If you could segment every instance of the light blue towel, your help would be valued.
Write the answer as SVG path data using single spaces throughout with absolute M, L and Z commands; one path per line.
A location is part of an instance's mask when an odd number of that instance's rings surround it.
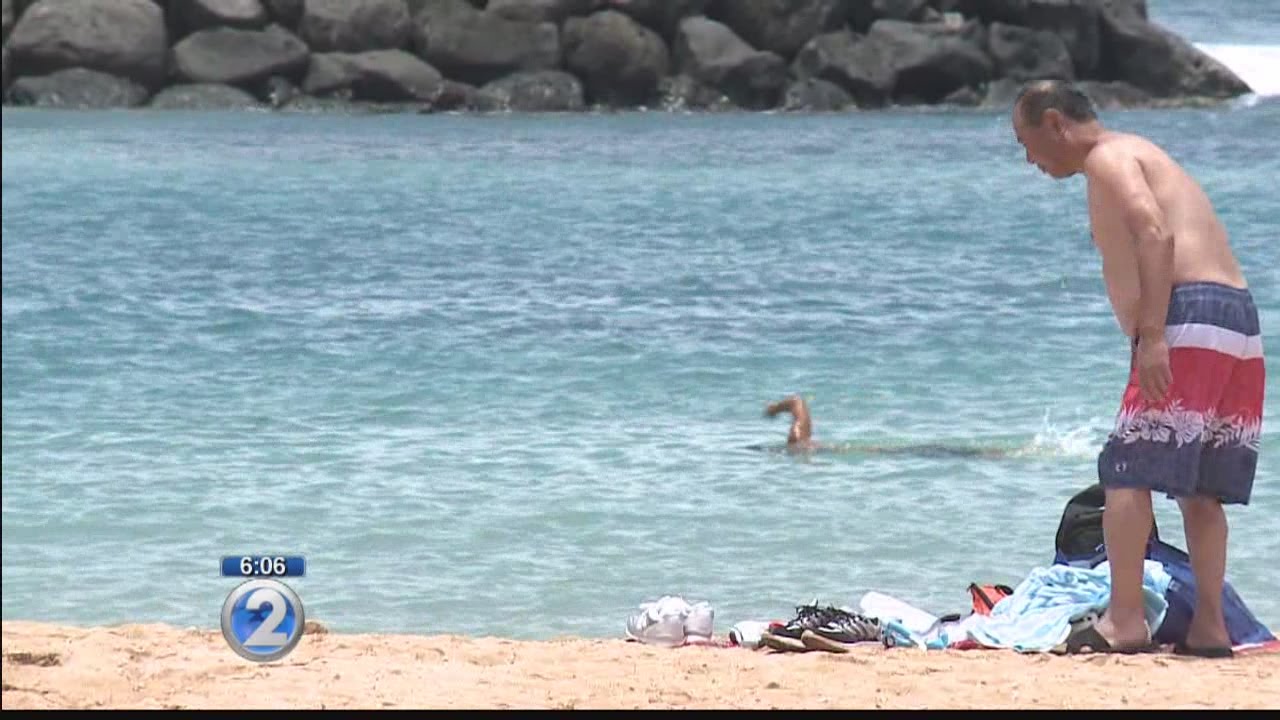
M 973 618 L 964 624 L 967 637 L 987 647 L 1007 648 L 1022 652 L 1047 652 L 1067 640 L 1071 623 L 1090 613 L 1101 613 L 1110 602 L 1110 567 L 1107 561 L 1092 569 L 1057 565 L 1033 570 L 1012 595 L 997 603 L 989 616 Z M 1159 562 L 1145 560 L 1143 588 L 1146 619 L 1154 635 L 1164 618 L 1167 608 L 1165 593 L 1172 579 Z M 953 642 L 964 638 L 953 637 L 947 639 Z
M 1033 570 L 1012 595 L 998 602 L 988 617 L 974 614 L 957 623 L 939 624 L 925 634 L 916 633 L 895 622 L 884 622 L 885 639 L 890 645 L 936 649 L 942 649 L 962 640 L 972 640 L 988 647 L 1013 649 L 1022 652 L 1048 652 L 1065 641 L 1069 634 L 1071 623 L 1090 613 L 1101 613 L 1110 602 L 1110 563 L 1104 562 L 1093 569 L 1057 565 Z M 1143 590 L 1146 618 L 1154 636 L 1163 621 L 1167 608 L 1165 593 L 1172 579 L 1160 563 L 1148 559 L 1144 564 Z

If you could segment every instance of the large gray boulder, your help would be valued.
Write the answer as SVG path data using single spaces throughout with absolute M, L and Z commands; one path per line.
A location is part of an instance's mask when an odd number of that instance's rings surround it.
M 262 0 L 265 8 L 271 21 L 292 31 L 296 30 L 303 14 L 305 4 L 305 0 Z
M 428 112 L 450 112 L 457 111 L 480 110 L 479 89 L 467 84 L 445 79 L 442 84 L 441 90 L 436 97 L 430 104 Z
M 1108 82 L 1088 80 L 1078 81 L 1074 84 L 1090 98 L 1097 110 L 1103 111 L 1150 107 L 1158 105 L 1157 100 L 1142 90 L 1124 82 Z M 986 108 L 1000 109 L 1010 112 L 1018 94 L 1024 86 L 1024 82 L 1008 78 L 1002 78 L 989 84 L 980 104 Z
M 584 91 L 581 82 L 573 75 L 562 71 L 550 70 L 515 73 L 487 84 L 479 90 L 481 106 L 491 110 L 519 112 L 570 112 L 583 110 L 585 106 Z
M 8 40 L 15 76 L 44 75 L 59 70 L 80 67 L 128 78 L 147 87 L 158 87 L 166 78 L 168 42 L 164 17 L 161 8 L 152 0 L 40 0 L 23 12 Z
M 880 46 L 882 57 L 887 57 L 895 76 L 894 99 L 902 103 L 937 103 L 960 88 L 982 86 L 993 77 L 994 64 L 983 48 L 986 42 L 985 31 L 975 20 L 958 29 L 939 23 L 919 24 L 893 20 L 877 20 L 871 28 L 865 40 Z
M 173 49 L 175 74 L 182 83 L 221 83 L 254 90 L 271 76 L 278 75 L 296 81 L 306 72 L 310 52 L 306 45 L 290 32 L 274 24 L 261 31 L 220 28 L 197 32 L 180 41 Z
M 8 102 L 14 105 L 70 109 L 100 109 L 137 107 L 147 101 L 149 93 L 143 86 L 126 78 L 83 68 L 71 68 L 57 71 L 45 76 L 21 77 L 14 81 L 7 95 Z
M 1134 4 L 1116 3 L 1106 7 L 1102 15 L 1103 55 L 1102 78 L 1127 83 L 1158 98 L 1189 97 L 1228 98 L 1251 93 L 1249 86 L 1231 70 L 1175 34 L 1145 19 Z
M 925 20 L 930 10 L 929 0 L 843 0 L 848 23 L 856 32 L 865 33 L 876 20 L 888 19 L 918 22 Z
M 301 88 L 308 94 L 320 96 L 342 94 L 354 100 L 373 102 L 433 102 L 442 93 L 444 79 L 438 71 L 412 54 L 402 50 L 376 50 L 357 54 L 339 53 L 319 53 L 311 55 L 310 68 Z
M 1127 17 L 1150 21 L 1146 0 L 1096 0 L 1100 7 L 1105 22 L 1107 14 L 1118 14 L 1123 17 Z
M 583 80 L 588 102 L 626 107 L 645 104 L 654 97 L 660 80 L 667 75 L 670 63 L 668 48 L 658 33 L 640 24 L 628 16 L 615 11 L 602 11 L 585 18 L 571 18 L 564 24 L 563 35 L 566 67 Z
M 711 0 L 609 0 L 610 7 L 628 15 L 642 24 L 658 32 L 666 39 L 672 39 L 680 22 L 685 18 L 704 14 Z
M 403 48 L 408 46 L 412 26 L 410 14 L 404 0 L 306 0 L 298 27 L 298 33 L 313 52 L 339 52 L 356 53 L 370 50 Z
M 1074 80 L 1074 68 L 1071 56 L 1063 40 L 1050 32 L 996 22 L 989 27 L 987 37 L 987 50 L 994 62 L 994 75 L 1024 81 L 1050 78 L 1068 80 Z
M 1143 90 L 1125 82 L 1081 81 L 1078 85 L 1079 89 L 1089 97 L 1097 109 L 1103 111 L 1149 107 L 1156 104 L 1156 99 Z
M 415 17 L 425 9 L 434 7 L 440 4 L 440 0 L 405 0 L 407 6 L 411 17 Z M 484 10 L 488 4 L 488 0 L 463 0 L 475 10 Z
M 786 59 L 792 58 L 801 47 L 815 36 L 842 27 L 846 19 L 845 0 L 713 0 L 706 13 L 708 17 L 723 23 L 754 48 L 776 53 Z
M 891 101 L 896 81 L 896 72 L 885 47 L 845 30 L 816 36 L 801 49 L 792 65 L 793 75 L 802 80 L 812 79 L 828 81 L 840 87 L 851 96 L 860 107 L 869 108 L 883 107 Z
M 547 22 L 559 24 L 572 17 L 589 15 L 599 9 L 603 9 L 610 4 L 609 0 L 490 0 L 484 8 L 494 14 L 505 19 L 536 23 Z
M 732 111 L 738 109 L 732 100 L 719 90 L 685 74 L 665 77 L 658 85 L 659 106 L 663 111 L 676 112 Z
M 986 23 L 1000 22 L 1050 32 L 1062 39 L 1072 57 L 1076 78 L 1094 77 L 1098 70 L 1101 54 L 1099 25 L 1100 17 L 1100 0 L 957 0 L 956 9 L 967 17 L 977 18 Z
M 268 25 L 269 17 L 267 11 L 260 0 L 168 0 L 168 13 L 174 16 L 184 33 L 188 33 L 215 27 L 230 27 L 246 29 L 260 29 Z
M 784 94 L 783 107 L 786 111 L 799 112 L 830 112 L 844 110 L 856 105 L 851 95 L 837 84 L 821 79 L 811 78 L 806 80 L 798 80 L 789 85 Z
M 788 79 L 786 62 L 776 53 L 755 50 L 725 25 L 704 17 L 691 17 L 680 22 L 672 51 L 678 71 L 719 90 L 741 107 L 755 110 L 772 108 L 778 105 Z
M 474 85 L 482 85 L 515 72 L 559 68 L 561 55 L 560 34 L 556 25 L 548 22 L 536 23 L 509 20 L 491 13 L 479 10 L 464 0 L 430 0 L 414 18 L 413 43 L 416 54 L 450 78 Z
M 165 88 L 155 95 L 148 104 L 148 108 L 171 110 L 218 110 L 259 108 L 263 105 L 253 96 L 243 90 L 222 84 L 180 84 Z
M 1024 86 L 1024 82 L 1007 78 L 999 78 L 988 84 L 980 104 L 984 107 L 1004 109 L 1011 111 L 1018 95 Z

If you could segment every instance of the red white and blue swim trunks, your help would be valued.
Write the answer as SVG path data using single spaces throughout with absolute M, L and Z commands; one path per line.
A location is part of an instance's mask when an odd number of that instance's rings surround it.
M 1173 380 L 1165 401 L 1151 405 L 1142 398 L 1135 364 L 1131 360 L 1131 371 L 1116 424 L 1098 458 L 1099 479 L 1105 488 L 1145 488 L 1175 497 L 1208 496 L 1229 504 L 1249 504 L 1260 442 L 1265 382 L 1265 370 L 1258 312 L 1249 291 L 1215 283 L 1190 283 L 1174 286 L 1168 310 L 1165 336 L 1170 349 L 1170 363 Z

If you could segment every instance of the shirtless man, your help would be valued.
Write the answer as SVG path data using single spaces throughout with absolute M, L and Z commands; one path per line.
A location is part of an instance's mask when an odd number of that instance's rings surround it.
M 1131 370 L 1115 426 L 1098 457 L 1099 478 L 1105 489 L 1104 540 L 1111 567 L 1111 601 L 1093 632 L 1100 651 L 1134 651 L 1151 645 L 1151 631 L 1144 619 L 1142 594 L 1143 560 L 1153 521 L 1151 491 L 1161 491 L 1178 501 L 1197 585 L 1197 604 L 1187 637 L 1176 652 L 1209 657 L 1229 657 L 1231 648 L 1221 603 L 1227 551 L 1227 521 L 1222 505 L 1249 503 L 1259 447 L 1265 376 L 1258 313 L 1223 227 L 1203 189 L 1164 151 L 1145 138 L 1103 128 L 1088 98 L 1067 82 L 1039 81 L 1026 86 L 1015 102 L 1012 123 L 1028 162 L 1056 180 L 1084 173 L 1091 226 L 1114 316 L 1131 343 Z
M 853 453 L 860 452 L 880 454 L 902 454 L 936 458 L 951 457 L 972 457 L 995 458 L 1004 457 L 1005 453 L 999 449 L 933 444 L 912 445 L 897 447 L 858 446 L 851 444 L 833 445 L 818 443 L 812 439 L 812 424 L 808 407 L 804 399 L 796 394 L 766 405 L 765 416 L 773 418 L 784 412 L 792 415 L 792 422 L 788 432 L 786 450 L 792 453 Z M 750 446 L 751 449 L 764 449 L 760 446 Z

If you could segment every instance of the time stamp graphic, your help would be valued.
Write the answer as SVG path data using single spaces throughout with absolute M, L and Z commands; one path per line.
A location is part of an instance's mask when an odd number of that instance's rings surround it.
M 245 580 L 230 592 L 223 604 L 221 615 L 221 629 L 228 646 L 243 658 L 257 662 L 269 662 L 282 659 L 297 646 L 303 635 L 305 620 L 303 605 L 297 594 L 282 579 L 305 577 L 306 559 L 297 555 L 237 555 L 222 557 L 220 569 L 222 576 L 240 578 Z

